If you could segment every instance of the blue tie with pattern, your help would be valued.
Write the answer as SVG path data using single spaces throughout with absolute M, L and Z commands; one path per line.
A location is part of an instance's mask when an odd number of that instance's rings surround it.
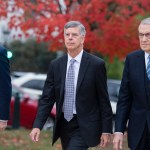
M 74 69 L 74 62 L 77 60 L 71 59 L 70 62 L 70 66 L 69 66 L 67 75 L 65 83 L 65 87 L 64 102 L 64 118 L 69 122 L 73 117 L 73 109 L 74 95 L 75 91 L 74 86 L 74 78 L 75 74 Z
M 146 68 L 147 72 L 147 74 L 149 81 L 150 79 L 150 54 L 148 57 L 147 70 Z

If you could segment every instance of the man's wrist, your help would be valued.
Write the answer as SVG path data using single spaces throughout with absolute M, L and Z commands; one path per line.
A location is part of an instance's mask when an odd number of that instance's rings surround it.
M 122 134 L 123 136 L 123 133 L 121 132 L 116 132 L 113 134 Z

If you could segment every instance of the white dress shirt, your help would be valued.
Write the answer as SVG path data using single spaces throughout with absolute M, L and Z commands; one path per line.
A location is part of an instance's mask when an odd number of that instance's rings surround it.
M 73 58 L 68 54 L 67 69 L 66 73 L 66 77 L 67 77 L 68 69 L 70 65 L 70 60 L 72 59 L 76 60 L 74 64 L 75 77 L 74 80 L 74 86 L 75 92 L 74 90 L 75 95 L 74 93 L 74 99 L 75 101 L 73 103 L 73 114 L 76 114 L 76 104 L 75 106 L 76 100 L 76 90 L 78 77 L 80 65 L 82 57 L 83 51 L 83 50 L 74 58 Z
M 9 122 L 6 120 L 0 120 L 0 122 Z

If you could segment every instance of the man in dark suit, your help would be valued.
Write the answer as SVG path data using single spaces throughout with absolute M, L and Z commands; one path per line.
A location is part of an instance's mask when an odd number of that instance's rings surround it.
M 123 136 L 124 131 L 125 133 L 127 121 L 128 121 L 128 129 L 127 127 L 128 135 L 128 145 L 131 150 L 150 150 L 150 71 L 150 60 L 149 62 L 150 56 L 149 58 L 150 50 L 150 17 L 141 21 L 141 22 L 138 29 L 139 33 L 139 38 L 141 50 L 136 51 L 129 54 L 126 58 L 125 64 L 122 81 L 121 84 L 119 96 L 119 100 L 117 106 L 116 118 L 115 125 L 115 131 L 113 143 L 114 143 L 114 150 L 118 150 L 122 148 Z
M 11 96 L 11 82 L 9 66 L 9 61 L 7 57 L 7 51 L 4 47 L 0 46 L 0 131 L 4 130 L 6 128 L 8 119 L 9 119 L 9 111 Z
M 61 57 L 51 62 L 47 76 L 42 96 L 40 100 L 38 112 L 34 124 L 33 129 L 30 134 L 31 139 L 34 141 L 38 141 L 40 132 L 55 102 L 56 102 L 56 116 L 53 137 L 53 143 L 60 137 L 62 145 L 63 150 L 85 150 L 89 147 L 93 147 L 99 144 L 104 148 L 110 139 L 110 134 L 112 131 L 112 111 L 107 91 L 106 77 L 106 73 L 104 61 L 101 59 L 88 53 L 83 50 L 83 45 L 86 33 L 85 28 L 80 22 L 76 21 L 70 21 L 65 25 L 64 30 L 64 39 L 68 54 Z

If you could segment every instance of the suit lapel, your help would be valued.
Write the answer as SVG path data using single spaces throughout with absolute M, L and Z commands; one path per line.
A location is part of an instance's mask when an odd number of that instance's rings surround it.
M 61 102 L 64 96 L 62 95 L 64 95 L 64 91 L 65 81 L 66 76 L 67 62 L 67 55 L 65 55 L 61 61 L 60 63 L 62 64 L 60 64 L 61 68 L 60 70 L 61 76 L 61 87 L 60 92 Z
M 145 67 L 145 58 L 144 51 L 140 50 L 142 51 L 137 55 L 137 60 L 135 61 L 136 71 L 138 75 L 138 81 L 140 82 L 140 86 L 145 88 L 143 89 L 145 90 L 143 94 L 144 98 L 143 96 L 143 100 L 145 100 L 145 104 L 147 105 L 147 100 L 145 96 L 146 90 L 146 82 L 145 78 L 146 80 L 145 75 L 146 75 L 145 72 L 146 74 L 145 70 L 146 72 Z
M 142 50 L 137 56 L 137 61 L 135 61 L 136 70 L 138 74 L 138 77 L 141 83 L 141 86 L 144 87 L 145 87 L 144 83 L 145 85 L 145 58 L 144 53 Z
M 82 59 L 81 60 L 79 72 L 78 77 L 77 83 L 76 92 L 77 93 L 83 79 L 86 72 L 87 68 L 89 64 L 89 58 L 87 57 L 89 57 L 87 53 L 84 51 L 83 52 Z

